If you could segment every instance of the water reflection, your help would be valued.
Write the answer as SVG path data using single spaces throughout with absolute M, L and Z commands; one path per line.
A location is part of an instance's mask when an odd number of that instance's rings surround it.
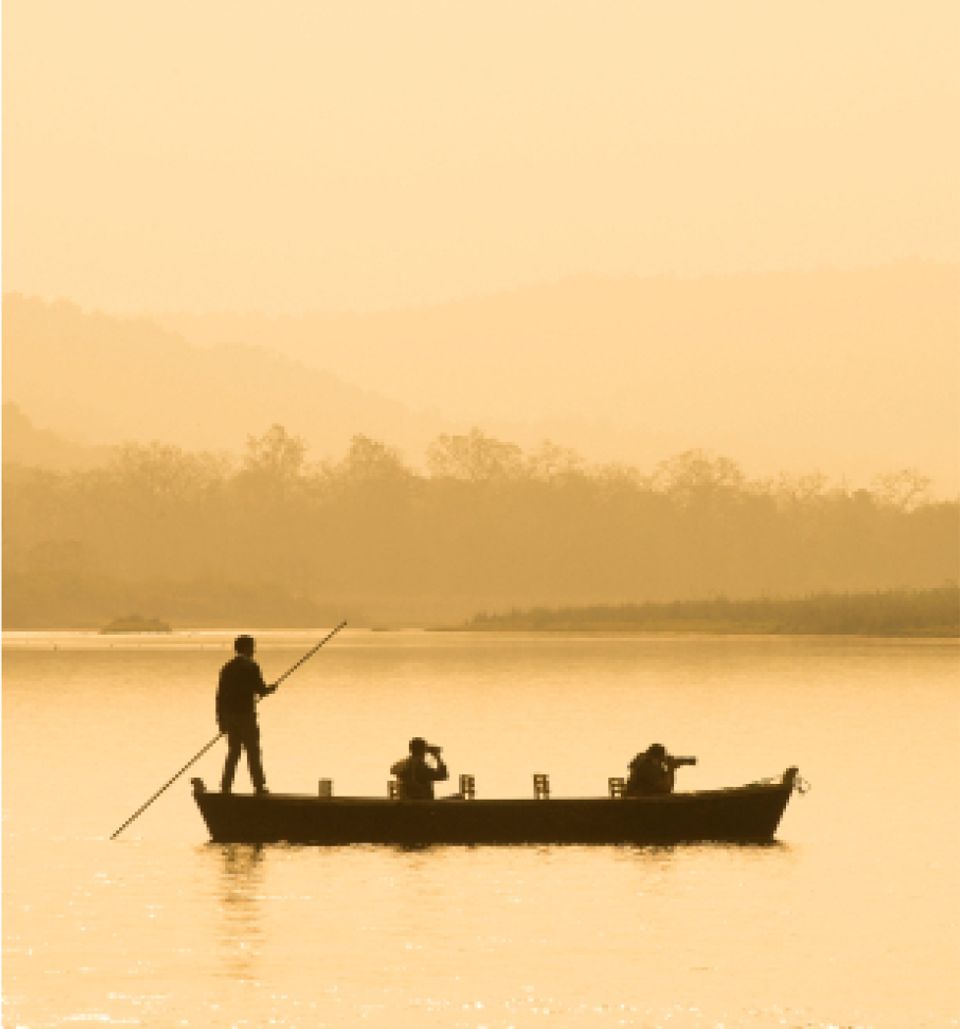
M 529 654 L 513 642 L 440 640 L 412 666 L 407 643 L 390 650 L 378 633 L 383 668 L 372 669 L 359 644 L 329 652 L 320 690 L 306 671 L 296 701 L 272 709 L 268 748 L 272 782 L 297 789 L 333 768 L 346 791 L 372 795 L 381 791 L 382 767 L 368 755 L 393 752 L 400 707 L 483 775 L 484 795 L 514 796 L 532 767 L 550 768 L 562 793 L 586 794 L 607 775 L 607 755 L 630 753 L 637 725 L 682 726 L 692 749 L 713 755 L 698 771 L 697 788 L 743 782 L 796 757 L 822 789 L 789 803 L 779 841 L 769 845 L 613 846 L 264 848 L 200 844 L 203 826 L 188 796 L 154 805 L 130 836 L 108 846 L 102 836 L 141 800 L 169 759 L 170 743 L 208 715 L 210 654 L 183 650 L 9 652 L 4 655 L 4 753 L 5 859 L 4 1023 L 40 1027 L 94 1021 L 155 1026 L 479 1026 L 673 1026 L 869 1025 L 882 1029 L 952 1024 L 956 1011 L 958 818 L 929 781 L 947 776 L 958 749 L 956 647 L 804 643 L 725 642 L 729 660 L 698 641 L 615 641 L 608 657 L 594 641 L 539 641 Z M 888 767 L 905 740 L 919 741 L 923 759 Z M 322 769 L 304 727 L 324 727 Z M 118 775 L 134 782 L 127 801 L 117 801 Z M 217 776 L 221 757 L 211 755 L 197 774 Z M 150 732 L 128 735 L 150 710 Z M 79 766 L 86 780 L 63 797 Z M 157 703 L 155 682 L 164 681 L 167 703 Z M 89 762 L 90 749 L 110 753 L 110 760 Z
M 219 939 L 224 968 L 223 974 L 232 979 L 248 981 L 258 978 L 256 972 L 263 946 L 262 916 L 264 867 L 264 849 L 263 845 L 233 844 L 220 845 L 210 844 L 207 850 L 217 856 L 219 867 L 217 894 L 221 919 L 219 933 Z
M 753 852 L 778 851 L 788 852 L 792 849 L 790 845 L 780 839 L 758 841 L 744 841 L 710 840 L 694 843 L 668 844 L 611 844 L 609 848 L 640 857 L 657 857 L 678 854 L 715 851 L 727 851 L 740 854 Z

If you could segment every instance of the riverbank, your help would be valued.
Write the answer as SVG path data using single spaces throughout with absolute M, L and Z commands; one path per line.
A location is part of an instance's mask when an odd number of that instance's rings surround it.
M 960 589 L 954 585 L 928 589 L 816 594 L 799 598 L 759 598 L 738 600 L 722 597 L 692 601 L 551 608 L 541 607 L 498 613 L 480 613 L 459 628 L 470 631 L 583 631 L 636 633 L 653 632 L 704 632 L 721 634 L 852 635 L 888 637 L 960 637 Z

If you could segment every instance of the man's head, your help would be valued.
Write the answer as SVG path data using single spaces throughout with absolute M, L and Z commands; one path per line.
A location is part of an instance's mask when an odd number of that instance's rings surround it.
M 657 759 L 663 759 L 666 755 L 666 748 L 661 744 L 655 743 L 648 746 L 646 753 L 650 756 Z
M 238 635 L 234 642 L 234 648 L 236 653 L 247 657 L 252 657 L 255 649 L 255 642 L 253 637 L 248 635 Z
M 426 740 L 420 737 L 414 737 L 409 742 L 409 751 L 412 756 L 416 757 L 420 757 L 424 756 L 427 750 L 427 744 Z

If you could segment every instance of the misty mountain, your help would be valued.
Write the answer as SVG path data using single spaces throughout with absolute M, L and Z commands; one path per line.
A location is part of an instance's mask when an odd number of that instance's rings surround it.
M 592 461 L 626 461 L 648 470 L 665 458 L 693 447 L 728 454 L 754 476 L 817 470 L 856 483 L 907 466 L 933 477 L 937 492 L 950 495 L 960 489 L 956 413 L 960 376 L 958 274 L 955 266 L 915 263 L 868 270 L 764 273 L 698 278 L 584 277 L 426 308 L 372 313 L 273 318 L 255 315 L 188 315 L 125 319 L 14 295 L 4 297 L 4 394 L 41 427 L 84 444 L 160 438 L 189 448 L 240 449 L 246 437 L 277 421 L 307 440 L 312 458 L 340 456 L 353 433 L 365 433 L 397 447 L 416 462 L 435 435 L 478 427 L 528 448 L 547 438 L 576 450 Z
M 949 492 L 958 489 L 957 384 L 960 379 L 960 277 L 957 266 L 916 262 L 871 269 L 741 274 L 704 277 L 582 277 L 419 309 L 362 314 L 325 314 L 280 318 L 245 315 L 170 316 L 163 322 L 198 343 L 264 343 L 311 366 L 332 369 L 349 380 L 526 445 L 544 436 L 576 448 L 593 460 L 618 459 L 645 465 L 688 447 L 705 447 L 734 457 L 755 474 L 818 469 L 859 480 L 892 468 L 915 466 Z
M 91 446 L 76 443 L 57 434 L 36 426 L 26 414 L 13 402 L 4 402 L 2 412 L 3 463 L 12 463 L 58 471 L 86 470 L 104 463 L 109 459 L 111 448 L 106 446 Z
M 158 439 L 192 449 L 239 450 L 247 437 L 277 421 L 312 444 L 312 456 L 340 455 L 353 433 L 364 433 L 418 449 L 444 428 L 440 419 L 417 415 L 399 403 L 357 387 L 319 369 L 260 346 L 240 344 L 197 345 L 147 319 L 124 319 L 84 312 L 68 302 L 49 303 L 13 294 L 3 297 L 4 335 L 3 368 L 5 398 L 46 430 L 84 444 Z M 20 451 L 41 456 L 39 444 L 21 447 L 24 426 L 20 423 L 13 444 Z

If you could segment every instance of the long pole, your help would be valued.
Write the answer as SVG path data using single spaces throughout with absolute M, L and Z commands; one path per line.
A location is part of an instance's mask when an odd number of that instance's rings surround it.
M 169 779 L 117 829 L 111 834 L 110 839 L 114 839 L 159 797 L 174 782 L 201 757 L 217 743 L 224 733 L 220 732 L 215 736 Z M 274 684 L 275 688 L 285 679 L 317 652 L 321 647 L 347 624 L 344 620 L 332 630 L 279 677 Z

